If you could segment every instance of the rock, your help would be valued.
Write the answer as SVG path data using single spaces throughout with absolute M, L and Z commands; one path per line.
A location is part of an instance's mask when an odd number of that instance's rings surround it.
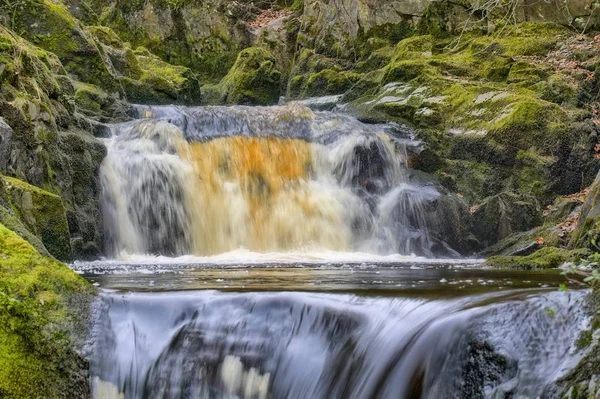
M 330 69 L 326 69 L 319 72 L 311 74 L 299 75 L 293 78 L 290 82 L 288 90 L 288 95 L 294 98 L 305 98 L 344 94 L 349 89 L 360 80 L 361 75 L 357 73 L 348 71 L 339 72 Z
M 13 133 L 12 129 L 6 123 L 2 117 L 0 117 L 0 173 L 6 173 L 8 168 L 9 160 L 11 153 L 12 137 Z
M 93 287 L 63 264 L 53 259 L 40 255 L 35 249 L 16 234 L 0 224 L 0 280 L 3 288 L 0 298 L 3 305 L 0 309 L 0 324 L 5 327 L 0 329 L 0 391 L 4 397 L 27 397 L 36 396 L 48 398 L 89 398 L 88 365 L 79 353 L 88 332 L 90 307 L 96 291 Z
M 576 229 L 572 237 L 570 244 L 571 248 L 578 248 L 582 247 L 589 248 L 597 248 L 597 244 L 596 241 L 600 234 L 600 173 L 599 173 L 590 188 L 590 191 L 580 213 L 579 221 Z
M 37 46 L 57 55 L 66 69 L 79 80 L 85 82 L 102 86 L 112 93 L 120 93 L 121 89 L 117 79 L 103 55 L 78 20 L 73 17 L 62 3 L 48 0 L 33 0 L 26 3 L 15 12 L 12 19 L 12 29 L 19 32 Z
M 261 48 L 249 48 L 240 52 L 235 63 L 228 73 L 217 86 L 210 88 L 210 92 L 206 91 L 202 92 L 207 96 L 209 102 L 219 102 L 227 104 L 262 105 L 274 104 L 278 103 L 281 92 L 281 73 L 276 67 L 274 58 L 268 51 Z
M 472 213 L 475 235 L 487 246 L 492 245 L 515 232 L 526 231 L 542 223 L 540 206 L 535 199 L 531 197 L 521 196 L 514 193 L 506 192 L 485 199 L 482 203 L 474 207 Z
M 94 12 L 90 15 L 77 11 L 77 15 L 96 25 L 100 24 L 112 28 L 123 41 L 131 43 L 133 48 L 145 47 L 168 63 L 188 67 L 203 78 L 221 79 L 233 64 L 240 49 L 247 46 L 251 37 L 247 27 L 241 22 L 256 15 L 259 9 L 250 7 L 248 2 L 233 2 L 222 0 L 210 0 L 173 3 L 155 0 L 127 1 L 117 6 L 110 0 L 92 0 L 90 4 Z M 71 9 L 80 11 L 79 0 L 66 0 Z
M 72 258 L 69 229 L 62 200 L 59 196 L 45 191 L 13 178 L 3 177 L 7 190 L 11 208 L 19 215 L 23 224 L 27 229 L 41 240 L 48 252 L 58 259 L 69 262 Z
M 200 88 L 200 84 L 196 76 L 189 68 L 181 66 L 176 66 L 166 63 L 156 56 L 144 49 L 140 48 L 133 53 L 139 62 L 141 74 L 138 80 L 125 76 L 122 81 L 128 100 L 135 103 L 148 104 L 199 104 L 202 100 L 202 96 Z
M 61 194 L 67 209 L 67 219 L 72 239 L 80 237 L 85 243 L 93 242 L 99 248 L 103 248 L 103 230 L 100 212 L 99 186 L 98 177 L 100 165 L 106 154 L 106 148 L 103 143 L 82 131 L 74 130 L 67 132 L 62 132 L 59 136 L 59 148 L 58 157 L 64 166 L 57 178 L 57 183 L 61 189 Z M 74 250 L 74 256 L 78 258 L 81 254 Z

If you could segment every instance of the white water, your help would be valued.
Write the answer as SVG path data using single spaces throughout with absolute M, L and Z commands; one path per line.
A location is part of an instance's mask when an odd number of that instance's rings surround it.
M 205 291 L 192 293 L 146 294 L 105 294 L 99 305 L 92 362 L 95 398 L 228 398 L 232 399 L 295 398 L 333 399 L 354 398 L 519 398 L 546 397 L 553 389 L 553 385 L 581 356 L 574 349 L 574 343 L 585 317 L 580 308 L 583 293 L 552 293 L 534 296 L 519 292 L 473 296 L 449 300 L 394 298 L 363 298 L 354 296 L 299 293 L 228 294 Z
M 284 106 L 262 108 L 224 107 L 187 108 L 159 107 L 139 110 L 148 119 L 112 126 L 114 135 L 108 142 L 108 155 L 102 166 L 101 174 L 105 228 L 110 256 L 117 257 L 122 253 L 179 256 L 217 256 L 245 249 L 262 256 L 249 256 L 249 261 L 270 261 L 271 253 L 286 253 L 276 258 L 297 260 L 297 253 L 314 260 L 332 252 L 356 252 L 383 255 L 395 254 L 432 256 L 434 243 L 428 231 L 437 222 L 428 208 L 440 195 L 435 189 L 411 184 L 406 177 L 406 145 L 415 145 L 406 134 L 402 137 L 391 135 L 387 125 L 365 125 L 350 117 L 323 112 L 315 113 L 298 103 Z

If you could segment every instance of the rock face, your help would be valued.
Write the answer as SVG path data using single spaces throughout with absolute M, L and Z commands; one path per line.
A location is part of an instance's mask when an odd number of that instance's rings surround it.
M 10 206 L 23 222 L 27 229 L 40 239 L 49 253 L 59 260 L 68 261 L 72 259 L 72 254 L 69 230 L 63 202 L 60 197 L 13 178 L 3 177 Z
M 105 0 L 95 0 L 87 2 L 68 0 L 67 4 L 74 14 L 89 24 L 99 24 L 113 28 L 120 37 L 134 46 L 143 46 L 169 63 L 189 67 L 207 77 L 222 77 L 233 64 L 240 49 L 247 46 L 249 42 L 249 33 L 237 21 L 249 20 L 256 15 L 256 7 L 240 2 L 234 2 L 219 0 L 202 0 L 167 2 L 158 0 L 138 1 L 127 0 L 118 4 Z
M 507 237 L 515 232 L 526 231 L 541 224 L 541 210 L 534 197 L 524 197 L 511 193 L 502 193 L 491 197 L 486 198 L 484 202 L 478 205 L 472 210 L 473 224 L 476 231 L 476 235 L 482 240 L 485 246 L 493 244 Z

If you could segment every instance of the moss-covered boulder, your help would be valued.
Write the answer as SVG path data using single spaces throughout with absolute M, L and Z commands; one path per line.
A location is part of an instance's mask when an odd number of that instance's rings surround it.
M 261 10 L 252 3 L 215 0 L 171 1 L 157 0 L 125 0 L 118 3 L 108 0 L 91 0 L 84 2 L 77 0 L 64 0 L 72 13 L 90 25 L 100 25 L 111 28 L 123 41 L 131 44 L 132 48 L 143 47 L 147 48 L 165 62 L 190 68 L 204 80 L 209 79 L 216 81 L 220 80 L 234 63 L 237 54 L 249 40 L 249 33 L 245 23 Z
M 195 74 L 187 67 L 170 65 L 145 49 L 139 48 L 132 53 L 139 67 L 139 76 L 136 79 L 137 73 L 129 74 L 125 71 L 124 76 L 121 80 L 128 100 L 135 103 L 148 104 L 199 104 L 202 100 L 200 84 Z
M 10 398 L 42 397 L 47 398 L 89 398 L 89 387 L 86 361 L 76 352 L 86 335 L 87 319 L 84 315 L 89 314 L 89 306 L 95 291 L 89 284 L 63 264 L 39 254 L 35 249 L 16 234 L 0 224 L 0 396 Z
M 12 178 L 0 176 L 5 182 L 11 207 L 27 229 L 40 239 L 49 253 L 58 259 L 65 261 L 71 260 L 72 256 L 69 228 L 63 203 L 60 197 L 19 180 Z
M 589 73 L 568 71 L 558 66 L 572 60 L 554 49 L 576 40 L 571 32 L 552 24 L 526 23 L 506 27 L 493 34 L 473 31 L 454 36 L 448 32 L 442 35 L 428 34 L 408 37 L 395 44 L 382 47 L 359 63 L 361 77 L 344 95 L 343 100 L 349 102 L 347 110 L 366 121 L 395 121 L 413 126 L 425 144 L 424 150 L 413 162 L 414 167 L 435 175 L 446 188 L 463 196 L 470 206 L 481 204 L 485 198 L 506 192 L 532 197 L 543 206 L 550 204 L 556 196 L 577 192 L 590 183 L 599 165 L 592 151 L 599 129 L 586 119 L 591 114 L 581 110 L 584 94 L 589 92 Z M 306 84 L 302 77 L 294 77 L 291 82 L 299 87 Z
M 567 262 L 576 260 L 589 255 L 589 251 L 585 250 L 570 250 L 553 247 L 545 247 L 527 256 L 494 256 L 489 258 L 485 261 L 485 265 L 502 269 L 518 269 L 533 270 L 557 268 Z
M 258 105 L 277 104 L 281 93 L 282 74 L 276 67 L 274 58 L 267 50 L 260 48 L 247 48 L 239 53 L 237 60 L 226 76 L 221 81 L 218 85 L 210 87 L 203 87 L 203 92 L 206 96 L 208 102 L 230 104 Z
M 541 224 L 541 220 L 542 213 L 540 208 L 535 199 L 531 197 L 523 197 L 514 193 L 506 192 L 485 199 L 484 202 L 472 208 L 472 214 L 474 227 L 476 235 L 486 246 L 493 244 L 515 232 L 526 231 Z

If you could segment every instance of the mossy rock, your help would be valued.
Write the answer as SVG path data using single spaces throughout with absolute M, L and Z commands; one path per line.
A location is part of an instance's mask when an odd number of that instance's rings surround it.
M 589 254 L 588 250 L 570 250 L 554 247 L 545 247 L 527 256 L 494 256 L 489 258 L 485 261 L 485 265 L 496 268 L 503 269 L 519 269 L 532 270 L 557 268 L 567 262 L 576 260 Z
M 133 102 L 144 104 L 199 104 L 202 100 L 200 85 L 196 75 L 187 67 L 172 65 L 151 54 L 144 48 L 134 50 L 137 66 L 139 64 L 140 75 L 130 73 L 126 73 L 121 80 L 128 99 Z
M 599 172 L 591 187 L 585 203 L 582 208 L 578 224 L 570 243 L 570 247 L 575 248 L 579 248 L 580 247 L 597 249 L 597 245 L 600 244 L 600 174 Z
M 355 72 L 345 71 L 340 72 L 330 69 L 326 69 L 316 73 L 304 75 L 298 75 L 291 80 L 288 91 L 288 95 L 293 98 L 303 98 L 343 94 L 361 79 L 361 75 Z
M 97 86 L 81 83 L 77 83 L 75 86 L 76 90 L 74 98 L 77 106 L 84 113 L 94 115 L 101 114 L 103 107 L 104 109 L 112 104 L 115 100 Z
M 492 245 L 501 240 L 516 232 L 529 230 L 542 224 L 542 214 L 538 203 L 533 197 L 529 197 L 509 192 L 505 192 L 486 198 L 483 202 L 472 209 L 472 213 L 475 233 L 478 239 L 486 245 Z
M 496 121 L 490 132 L 490 136 L 500 143 L 510 144 L 517 147 L 525 149 L 536 148 L 544 152 L 548 152 L 557 147 L 563 138 L 567 133 L 566 131 L 568 119 L 567 115 L 558 105 L 539 101 L 531 100 L 529 101 L 521 101 L 504 109 L 505 114 L 500 119 Z
M 0 396 L 8 398 L 27 398 L 32 397 L 55 398 L 85 398 L 90 396 L 86 362 L 75 352 L 85 339 L 88 321 L 84 315 L 89 314 L 91 301 L 96 293 L 92 286 L 63 264 L 55 260 L 41 255 L 29 244 L 0 223 Z
M 14 178 L 3 176 L 9 194 L 11 205 L 13 209 L 25 226 L 41 240 L 49 253 L 60 260 L 69 261 L 72 257 L 69 228 L 62 199 L 58 196 Z
M 82 26 L 80 22 L 73 17 L 61 2 L 48 0 L 32 0 L 25 3 L 14 12 L 11 19 L 12 29 L 20 33 L 34 44 L 57 55 L 67 70 L 81 81 L 98 85 L 111 92 L 121 93 L 121 88 L 115 75 L 98 47 Z
M 278 102 L 281 92 L 281 83 L 282 73 L 276 68 L 275 59 L 266 49 L 251 47 L 240 52 L 235 63 L 228 73 L 217 86 L 216 89 L 219 93 L 219 102 L 227 104 L 262 105 L 275 104 Z

